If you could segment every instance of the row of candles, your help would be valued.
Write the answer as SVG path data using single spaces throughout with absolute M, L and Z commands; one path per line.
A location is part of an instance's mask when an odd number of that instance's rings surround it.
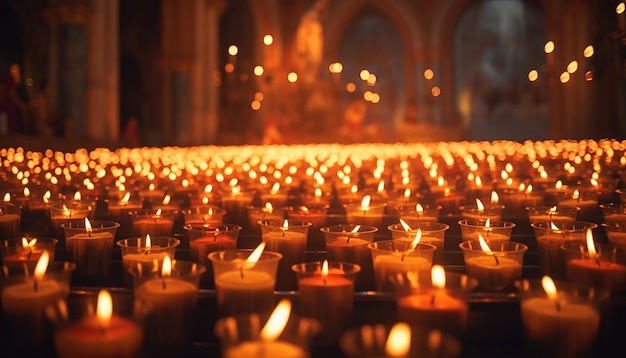
M 524 291 L 536 288 L 534 282 L 520 281 L 522 262 L 514 256 L 520 256 L 526 249 L 524 244 L 511 242 L 510 233 L 515 224 L 502 220 L 502 212 L 513 205 L 513 201 L 506 201 L 507 205 L 493 204 L 480 207 L 481 199 L 476 200 L 476 206 L 466 205 L 460 210 L 460 205 L 470 197 L 484 199 L 487 192 L 491 194 L 502 187 L 517 172 L 504 164 L 501 175 L 502 180 L 510 174 L 504 184 L 495 182 L 483 189 L 479 187 L 478 171 L 474 171 L 473 179 L 462 195 L 452 193 L 449 187 L 438 190 L 452 180 L 436 175 L 432 176 L 432 164 L 436 163 L 431 154 L 431 168 L 428 177 L 437 180 L 424 179 L 422 183 L 428 183 L 428 196 L 423 196 L 423 188 L 413 192 L 401 191 L 402 195 L 394 196 L 389 189 L 381 189 L 381 175 L 377 174 L 377 168 L 384 168 L 378 160 L 371 176 L 362 177 L 358 182 L 365 187 L 377 182 L 377 190 L 366 195 L 355 188 L 350 180 L 344 180 L 351 171 L 344 165 L 340 172 L 345 175 L 340 182 L 332 180 L 334 196 L 330 198 L 323 194 L 309 196 L 309 191 L 303 192 L 298 204 L 310 204 L 305 211 L 298 206 L 287 211 L 270 209 L 266 205 L 253 207 L 254 196 L 247 195 L 240 185 L 243 181 L 227 180 L 228 176 L 244 175 L 241 170 L 246 172 L 249 180 L 253 167 L 260 169 L 265 164 L 264 173 L 278 173 L 277 168 L 288 168 L 287 172 L 298 173 L 288 165 L 289 159 L 273 163 L 274 171 L 270 170 L 267 162 L 260 161 L 247 166 L 235 158 L 230 158 L 239 167 L 225 166 L 205 169 L 204 174 L 211 173 L 215 180 L 214 186 L 200 180 L 201 175 L 190 176 L 196 187 L 187 190 L 188 206 L 183 212 L 189 217 L 200 218 L 200 223 L 185 222 L 186 236 L 191 258 L 189 273 L 182 269 L 186 263 L 177 259 L 172 267 L 179 267 L 179 274 L 167 274 L 162 271 L 166 257 L 173 258 L 180 241 L 171 236 L 175 219 L 169 218 L 170 210 L 160 208 L 161 200 L 167 192 L 154 189 L 140 192 L 142 201 L 139 207 L 124 207 L 124 213 L 119 216 L 119 220 L 106 221 L 94 219 L 94 203 L 89 203 L 90 209 L 83 216 L 71 211 L 76 199 L 53 199 L 47 204 L 49 228 L 54 230 L 61 228 L 62 235 L 56 238 L 65 242 L 69 263 L 64 264 L 65 270 L 81 275 L 106 274 L 108 269 L 107 261 L 99 265 L 94 263 L 94 258 L 107 257 L 101 253 L 81 262 L 81 258 L 88 256 L 93 249 L 84 242 L 95 242 L 99 236 L 106 236 L 108 241 L 103 245 L 108 249 L 108 258 L 114 245 L 121 249 L 125 266 L 130 280 L 145 276 L 156 280 L 155 286 L 165 290 L 173 286 L 164 283 L 163 277 L 173 277 L 177 279 L 192 272 L 198 281 L 208 279 L 215 285 L 220 315 L 232 317 L 242 314 L 255 314 L 268 311 L 274 302 L 274 289 L 301 290 L 300 300 L 312 298 L 311 302 L 301 303 L 301 312 L 311 309 L 306 315 L 316 318 L 317 323 L 322 323 L 322 338 L 337 340 L 346 330 L 351 321 L 346 313 L 351 312 L 352 298 L 355 289 L 373 289 L 381 292 L 395 290 L 405 291 L 397 299 L 398 309 L 407 309 L 398 317 L 412 317 L 410 311 L 422 301 L 430 304 L 413 321 L 428 327 L 442 329 L 446 332 L 460 333 L 467 322 L 455 318 L 449 321 L 441 317 L 442 313 L 450 310 L 446 296 L 450 296 L 462 303 L 460 311 L 454 310 L 453 317 L 467 317 L 467 293 L 477 285 L 486 290 L 502 290 L 517 282 L 521 298 Z M 600 182 L 605 175 L 620 175 L 621 159 L 613 154 L 623 149 L 618 141 L 601 142 L 594 150 L 590 159 L 586 159 L 588 153 L 581 153 L 579 143 L 576 156 L 552 156 L 548 161 L 570 164 L 562 167 L 569 174 L 562 176 L 564 180 L 570 179 L 570 186 L 555 187 L 553 191 L 547 187 L 537 191 L 540 198 L 531 202 L 534 207 L 547 203 L 551 204 L 559 197 L 556 208 L 548 207 L 537 212 L 544 217 L 533 225 L 541 258 L 545 273 L 557 280 L 567 279 L 567 267 L 559 272 L 549 269 L 549 265 L 556 261 L 567 264 L 572 260 L 565 261 L 563 243 L 559 243 L 550 255 L 542 244 L 545 235 L 579 244 L 579 239 L 584 241 L 589 229 L 596 229 L 598 224 L 587 225 L 588 221 L 577 221 L 576 217 L 588 218 L 598 209 L 598 194 L 607 189 L 594 184 L 593 180 Z M 602 282 L 600 288 L 621 291 L 624 285 L 623 266 L 616 259 L 617 255 L 615 249 L 603 249 L 591 239 L 592 243 L 574 247 L 580 260 L 591 262 L 589 273 L 572 276 L 577 278 L 586 277 L 585 284 Z M 448 214 L 453 208 L 466 217 L 458 223 L 463 239 L 460 246 L 465 255 L 465 268 L 468 276 L 460 275 L 460 279 L 454 278 L 455 273 L 446 271 L 447 283 L 442 286 L 433 282 L 434 267 L 440 267 L 443 250 L 443 238 L 447 225 L 438 222 L 439 211 Z M 140 188 L 148 179 L 154 187 L 168 185 L 176 195 L 176 182 L 183 176 L 179 173 L 157 180 L 149 175 L 151 170 L 143 171 L 147 166 L 131 166 L 127 156 L 126 163 L 131 170 L 110 169 L 116 182 L 120 180 Z M 569 329 L 574 331 L 572 322 L 562 323 L 568 315 L 554 312 L 567 312 L 571 303 L 564 293 L 556 294 L 542 287 L 540 297 L 548 300 L 551 309 L 542 308 L 531 314 L 542 318 L 529 318 L 543 322 L 557 320 L 559 329 Z M 227 273 L 240 281 L 236 286 L 240 294 L 248 294 L 257 283 L 271 277 L 272 286 L 266 299 L 248 297 L 244 304 L 232 304 L 239 301 L 232 297 L 232 292 L 225 296 L 220 288 L 218 277 Z M 253 257 L 253 247 L 247 247 L 248 251 L 236 251 L 239 232 L 246 226 L 250 228 L 259 228 L 261 242 L 265 247 L 255 264 L 248 263 L 248 258 Z M 327 210 L 332 202 L 325 200 L 334 198 L 344 204 L 346 223 L 325 227 L 326 220 L 314 222 L 313 218 L 318 214 L 325 219 L 326 211 L 316 212 L 309 198 Z M 305 262 L 307 243 L 314 233 L 322 233 L 324 240 L 324 250 L 328 259 L 327 267 L 321 262 Z M 260 202 L 272 203 L 279 209 L 291 198 L 259 181 L 254 189 Z M 388 228 L 392 235 L 392 240 L 375 240 L 374 236 L 382 229 L 381 218 L 392 213 L 401 220 Z M 107 197 L 109 219 L 114 217 L 117 200 L 124 202 L 123 194 L 116 196 L 110 195 L 116 191 L 125 192 L 117 186 L 112 190 L 100 191 L 98 195 Z M 296 186 L 292 184 L 292 188 L 303 188 L 303 183 L 313 184 L 321 193 L 328 192 L 322 189 L 327 183 L 321 176 L 312 175 L 302 178 L 301 184 Z M 73 176 L 90 178 L 86 173 L 97 169 L 97 165 L 92 167 L 87 164 L 79 174 L 63 170 L 57 171 L 65 179 L 69 179 L 66 184 L 77 182 Z M 318 283 L 322 293 L 302 293 L 302 281 L 311 275 Z M 454 192 L 459 188 L 459 162 L 456 158 L 451 165 L 445 164 L 446 172 L 454 173 L 457 182 Z M 43 170 L 37 173 L 34 165 L 30 176 L 22 176 L 21 187 L 37 177 L 46 177 Z M 589 164 L 594 170 L 577 176 L 578 172 L 565 168 L 576 168 L 577 156 L 582 166 Z M 218 327 L 226 327 L 225 339 L 232 338 L 232 321 L 220 321 Z M 407 181 L 393 179 L 391 174 L 386 181 L 393 182 L 396 193 Z M 604 229 L 620 234 L 624 224 L 617 223 L 613 231 L 607 219 Z M 4 174 L 6 182 L 16 183 L 6 174 L 19 178 L 20 170 L 12 170 Z M 568 207 L 576 207 L 574 219 L 563 220 Z M 195 164 L 185 167 L 185 171 L 194 172 L 193 168 L 204 168 L 193 160 L 199 157 L 195 155 L 189 158 Z M 104 179 L 98 184 L 112 183 L 107 174 L 91 177 L 92 185 L 96 178 Z M 493 173 L 500 164 L 496 159 L 485 159 Z M 53 210 L 60 210 L 65 217 L 59 222 L 53 222 Z M 466 159 L 462 162 L 472 169 L 479 161 L 480 155 L 475 155 L 473 163 Z M 533 192 L 520 189 L 515 190 L 526 198 L 536 196 Z M 618 205 L 605 205 L 608 213 L 609 207 L 618 210 L 612 214 L 625 215 Z M 613 279 L 596 280 L 605 272 L 612 272 Z M 417 206 L 413 204 L 420 199 L 432 199 L 431 203 Z M 135 255 L 139 262 L 128 263 L 124 259 L 128 255 Z M 443 211 L 447 198 L 457 196 L 448 207 L 449 211 Z M 417 298 L 419 291 L 427 289 L 432 290 L 422 299 Z M 16 164 L 4 165 L 8 168 L 15 168 L 27 162 L 23 159 Z M 585 338 L 592 337 L 596 334 L 592 331 L 589 336 L 577 337 L 576 342 L 585 342 Z M 149 248 L 144 246 L 148 240 L 148 235 L 152 235 L 151 241 L 157 243 Z M 346 289 L 333 286 L 337 282 L 348 282 Z M 521 166 L 536 169 L 534 160 Z M 213 207 L 214 212 L 208 211 L 209 206 L 199 206 L 218 203 L 220 207 Z M 148 178 L 128 179 L 135 174 L 144 175 Z M 223 188 L 216 202 L 219 190 L 213 192 L 206 188 Z M 152 203 L 154 210 L 145 210 L 146 202 Z M 158 333 L 145 332 L 147 337 L 159 337 Z M 618 236 L 609 235 L 611 241 L 619 242 Z M 227 266 L 226 272 L 221 271 L 221 260 Z M 241 281 L 249 279 L 253 281 L 248 287 Z M 489 213 L 494 209 L 500 209 L 499 213 L 493 216 Z M 590 201 L 587 196 L 589 192 L 597 194 Z M 593 317 L 584 324 L 592 328 Z M 125 160 L 119 159 L 108 162 L 121 164 Z M 533 307 L 544 307 L 545 303 L 529 305 Z M 338 307 L 334 313 L 329 313 L 329 307 Z M 162 337 L 154 340 L 162 343 L 168 341 Z M 124 236 L 117 235 L 125 225 Z M 14 160 L 19 151 L 15 151 L 10 155 Z M 200 283 L 193 284 L 196 294 Z M 128 153 L 145 153 L 137 149 Z M 81 168 L 70 164 L 64 168 Z M 162 231 L 161 221 L 168 223 Z M 260 270 L 267 264 L 269 272 Z M 32 279 L 36 275 L 32 274 L 28 278 L 33 286 Z M 263 308 L 255 308 L 255 303 L 262 304 Z M 613 150 L 609 161 L 608 148 Z M 23 205 L 26 211 L 30 210 L 30 205 Z M 614 194 L 615 182 L 609 193 Z M 41 199 L 29 198 L 28 203 Z M 64 209 L 72 212 L 68 218 Z M 137 290 L 139 285 L 135 283 L 135 292 L 138 298 Z M 151 267 L 156 258 L 157 268 Z M 50 160 L 48 168 L 57 172 L 56 168 L 52 169 Z M 401 160 L 399 167 L 407 166 Z M 169 174 L 175 173 L 171 165 Z M 551 318 L 543 317 L 547 311 Z M 128 197 L 125 206 L 132 202 Z M 71 237 L 82 234 L 80 239 Z M 57 163 L 62 159 L 55 155 Z M 92 223 L 84 218 L 90 216 Z M 98 189 L 92 188 L 93 193 L 97 193 Z M 185 307 L 193 307 L 193 304 L 186 304 Z M 233 168 L 235 174 L 226 169 Z M 223 223 L 236 222 L 241 225 Z M 523 311 L 524 321 L 528 318 Z M 430 160 L 421 158 L 427 164 Z M 334 297 L 337 303 L 330 303 Z M 599 314 L 595 311 L 596 317 L 599 321 Z M 596 157 L 601 152 L 601 160 Z M 220 173 L 225 175 L 220 181 Z M 554 239 L 549 244 L 554 247 Z M 145 304 L 149 308 L 155 304 Z M 546 324 L 541 324 L 541 329 L 545 328 Z M 156 297 L 152 294 L 143 297 Z M 3 208 L 10 207 L 7 202 Z M 161 174 L 168 172 L 160 169 Z M 582 182 L 590 179 L 589 184 Z M 24 183 L 24 177 L 30 178 Z M 248 190 L 253 186 L 248 183 Z M 151 323 L 150 327 L 159 326 Z M 215 221 L 206 222 L 208 218 Z M 186 316 L 179 313 L 177 317 Z M 500 193 L 511 193 L 507 190 Z M 455 286 L 458 280 L 460 287 Z M 78 154 L 74 160 L 78 162 Z M 470 207 L 475 211 L 472 215 Z M 31 155 L 30 161 L 36 156 Z M 273 259 L 267 258 L 274 255 Z

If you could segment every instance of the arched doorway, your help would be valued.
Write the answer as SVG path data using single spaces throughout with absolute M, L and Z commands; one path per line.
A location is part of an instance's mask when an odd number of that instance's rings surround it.
M 546 60 L 543 48 L 546 38 L 543 23 L 543 14 L 539 9 L 522 1 L 496 0 L 485 0 L 468 7 L 455 27 L 453 49 L 455 103 L 472 140 L 490 140 L 503 139 L 518 140 L 546 138 L 548 131 L 546 83 L 541 80 L 532 83 L 528 78 L 528 74 L 531 69 L 541 69 Z

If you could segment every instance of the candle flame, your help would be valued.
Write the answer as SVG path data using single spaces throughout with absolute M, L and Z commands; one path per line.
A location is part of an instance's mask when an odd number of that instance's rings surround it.
M 560 180 L 558 180 L 555 184 L 555 189 L 560 190 L 562 189 L 563 185 L 562 181 Z
M 155 214 L 158 218 L 162 213 L 162 209 L 158 208 Z
M 63 206 L 63 210 L 62 208 L 63 214 L 65 216 L 69 216 L 67 217 L 71 216 L 71 212 L 64 204 Z
M 171 276 L 172 266 L 171 258 L 167 255 L 166 255 L 163 260 L 161 273 L 162 275 L 162 277 L 167 277 Z
M 418 214 L 423 212 L 424 210 L 425 209 L 421 206 L 422 205 L 418 203 L 417 205 L 416 203 L 416 210 Z
M 322 196 L 322 190 L 320 188 L 316 188 L 314 191 L 314 196 L 317 198 L 321 198 Z
M 10 193 L 5 193 L 3 200 L 5 202 L 10 202 L 11 198 L 11 197 Z
M 485 208 L 481 200 L 477 198 L 476 197 L 476 202 L 478 210 L 480 211 L 484 211 Z
M 443 289 L 446 285 L 446 279 L 445 270 L 443 266 L 441 265 L 433 265 L 431 269 L 431 280 L 432 284 L 434 287 Z
M 554 206 L 550 208 L 549 211 L 550 214 L 556 213 L 557 209 L 557 206 Z
M 378 185 L 377 190 L 379 193 L 383 193 L 384 191 L 385 186 L 384 181 L 381 180 Z
M 414 250 L 419 243 L 421 239 L 422 234 L 421 229 L 418 229 L 416 233 L 415 237 L 411 243 L 410 248 L 410 250 Z
M 405 231 L 411 231 L 411 227 L 402 219 L 399 219 L 401 225 Z
M 558 293 L 554 281 L 548 276 L 543 276 L 542 279 L 542 286 L 544 290 L 550 299 L 556 301 L 558 297 Z
M 112 315 L 113 308 L 112 305 L 112 299 L 110 293 L 106 290 L 101 290 L 98 294 L 96 310 L 96 315 L 99 322 L 101 326 L 106 327 L 109 325 Z
M 79 191 L 77 191 L 76 193 L 75 191 L 74 197 L 73 197 L 75 201 L 80 201 L 82 199 L 81 195 Z
M 42 199 L 45 203 L 48 203 L 51 197 L 51 193 L 50 191 L 46 191 L 43 196 Z
M 480 177 L 481 176 L 476 176 L 475 179 L 475 183 L 476 187 L 482 187 L 482 181 Z
M 572 199 L 577 200 L 580 198 L 580 194 L 577 188 L 572 195 Z
M 39 259 L 38 260 L 34 270 L 34 275 L 35 279 L 40 279 L 44 276 L 48 266 L 49 260 L 49 255 L 48 251 L 43 251 Z
M 85 218 L 85 228 L 87 232 L 92 232 L 92 227 L 90 222 L 88 218 Z
M 491 201 L 490 199 L 491 204 L 498 204 L 499 200 L 499 198 L 498 194 L 494 191 L 492 191 L 491 194 Z
M 267 244 L 263 241 L 258 245 L 248 257 L 245 262 L 244 267 L 244 269 L 249 269 L 251 268 L 257 263 L 261 256 L 263 252 L 266 245 Z
M 171 200 L 171 197 L 168 193 L 164 198 L 162 202 L 163 205 L 167 205 L 169 204 Z
M 37 242 L 37 238 L 34 238 L 31 240 L 26 239 L 28 238 L 22 237 L 22 247 L 25 248 L 32 249 L 35 245 Z
M 403 197 L 406 199 L 409 199 L 411 195 L 411 190 L 410 188 L 406 188 L 403 193 Z
M 440 187 L 445 185 L 445 181 L 443 177 L 441 176 L 439 176 L 437 181 L 437 185 Z
M 369 195 L 365 195 L 362 199 L 361 204 L 361 208 L 364 209 L 369 208 L 371 200 L 371 196 Z
M 533 187 L 530 183 L 526 188 L 525 193 L 528 194 L 532 193 L 533 189 Z
M 327 277 L 328 277 L 329 271 L 329 265 L 327 260 L 324 260 L 322 266 L 321 274 L 324 279 Z
M 149 249 L 151 248 L 151 238 L 149 234 L 146 235 L 146 241 L 145 239 L 146 244 L 146 248 Z
M 444 196 L 446 197 L 450 196 L 451 190 L 450 192 L 450 188 L 446 187 L 444 190 Z
M 485 228 L 487 228 L 487 229 L 491 227 L 490 220 L 490 218 L 487 218 L 485 222 Z
M 560 228 L 553 223 L 555 222 L 550 222 L 550 228 L 555 231 L 560 231 Z
M 273 204 L 272 206 L 271 202 L 266 202 L 265 205 L 265 209 L 270 213 L 274 212 L 273 211 Z
M 129 202 L 130 200 L 130 192 L 126 192 L 124 196 L 123 197 L 120 202 L 123 204 L 125 204 Z
M 478 236 L 478 238 L 480 246 L 483 251 L 484 252 L 489 255 L 493 255 L 493 253 L 492 251 L 485 240 L 480 233 Z
M 387 338 L 385 346 L 385 350 L 386 356 L 391 357 L 404 357 L 408 355 L 410 349 L 411 339 L 411 330 L 410 326 L 406 323 L 402 322 L 396 322 L 392 327 Z
M 290 316 L 291 312 L 291 302 L 287 299 L 282 299 L 277 305 L 266 323 L 262 329 L 260 333 L 260 337 L 264 340 L 270 341 L 275 340 L 281 335 L 286 326 Z
M 586 244 L 588 249 L 589 255 L 592 259 L 597 259 L 597 250 L 596 252 L 592 231 L 591 229 L 587 229 L 586 234 Z
M 351 233 L 357 233 L 359 230 L 361 225 L 356 225 L 351 231 Z
M 288 219 L 284 219 L 282 226 L 282 229 L 286 229 L 284 230 L 288 229 L 289 225 L 288 223 Z
M 207 184 L 204 189 L 204 193 L 208 193 L 207 194 L 212 192 L 213 190 L 213 186 L 211 184 Z

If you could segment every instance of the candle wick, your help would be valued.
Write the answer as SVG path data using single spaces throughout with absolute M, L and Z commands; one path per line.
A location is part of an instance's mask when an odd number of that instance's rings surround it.
M 165 279 L 162 279 L 162 286 L 163 290 L 166 290 L 166 283 Z
M 366 211 L 368 211 L 364 209 L 363 211 L 363 215 L 365 218 L 366 214 Z
M 436 294 L 433 294 L 431 297 L 430 303 L 432 307 L 433 306 L 434 308 L 435 304 Z
M 323 282 L 325 286 L 327 284 L 327 280 L 325 276 L 323 279 Z
M 494 254 L 493 256 L 495 260 L 496 264 L 496 266 L 499 266 L 499 262 L 498 257 Z
M 402 254 L 401 256 L 401 260 L 403 263 L 405 256 L 405 254 Z
M 27 255 L 27 260 L 30 261 L 31 257 L 32 251 L 33 250 L 29 249 Z
M 561 306 L 558 300 L 555 300 L 555 305 L 557 313 L 558 312 L 561 310 Z
M 240 276 L 242 280 L 244 277 L 244 269 L 242 266 L 240 270 Z
M 349 244 L 350 238 L 352 237 L 348 236 L 346 242 L 346 244 Z
M 150 249 L 146 249 L 144 252 L 144 255 L 148 255 L 151 251 Z
M 601 263 L 599 258 L 596 254 L 594 257 L 594 260 L 598 266 L 599 267 L 601 267 Z
M 38 290 L 38 280 L 36 279 L 35 278 L 33 288 L 34 292 L 37 292 Z
M 284 239 L 286 231 L 287 230 L 283 230 L 282 232 L 282 236 Z

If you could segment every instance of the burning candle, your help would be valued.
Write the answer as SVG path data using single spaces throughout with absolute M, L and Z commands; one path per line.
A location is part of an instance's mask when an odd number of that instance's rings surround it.
M 219 207 L 210 205 L 198 205 L 183 211 L 184 223 L 185 225 L 194 224 L 207 224 L 211 226 L 215 226 L 223 224 L 223 218 L 226 212 L 225 210 Z
M 213 268 L 219 315 L 223 316 L 267 312 L 271 310 L 274 304 L 274 292 L 276 285 L 276 274 L 282 255 L 275 252 L 264 251 L 266 245 L 264 241 L 253 250 L 231 250 L 219 251 L 209 254 L 209 260 L 213 263 Z
M 433 262 L 435 264 L 444 264 L 444 245 L 445 233 L 448 229 L 449 225 L 442 223 L 424 221 L 407 219 L 400 219 L 400 224 L 391 224 L 388 228 L 392 235 L 392 239 L 410 241 L 414 240 L 419 231 L 420 237 L 420 242 L 433 245 L 436 249 L 434 253 Z
M 152 236 L 171 236 L 173 231 L 174 224 L 174 220 L 178 212 L 176 211 L 157 209 L 156 211 L 146 210 L 141 210 L 132 212 L 133 233 L 143 236 L 150 234 Z
M 335 225 L 322 228 L 321 231 L 325 237 L 326 255 L 329 261 L 357 263 L 361 268 L 360 273 L 356 276 L 355 283 L 355 289 L 358 291 L 367 291 L 375 289 L 371 250 L 367 246 L 374 241 L 374 235 L 379 229 L 373 226 L 343 224 L 341 225 Z
M 476 198 L 476 206 L 469 205 L 465 205 L 460 207 L 462 218 L 465 219 L 484 220 L 489 219 L 492 221 L 500 221 L 502 217 L 502 212 L 505 206 L 500 204 L 493 204 L 485 206 L 480 199 Z
M 511 234 L 513 229 L 516 225 L 515 223 L 507 221 L 494 221 L 490 219 L 483 220 L 479 219 L 478 220 L 472 219 L 463 219 L 458 222 L 461 229 L 461 233 L 463 241 L 478 240 L 478 235 L 482 235 L 486 239 L 492 241 L 506 241 L 510 240 Z
M 91 357 L 104 358 L 134 358 L 140 353 L 143 337 L 143 332 L 140 326 L 133 321 L 113 313 L 113 303 L 110 293 L 104 289 L 98 293 L 96 312 L 88 315 L 74 323 L 69 324 L 60 328 L 55 335 L 55 344 L 58 357 L 63 358 Z
M 438 205 L 437 206 L 423 205 L 419 203 L 413 205 L 405 205 L 398 207 L 397 211 L 398 213 L 398 218 L 406 222 L 430 222 L 434 223 L 438 222 L 439 218 L 439 214 L 442 207 Z
M 132 278 L 129 271 L 138 264 L 143 264 L 156 262 L 160 265 L 165 257 L 175 258 L 176 249 L 180 244 L 180 240 L 168 237 L 152 237 L 146 234 L 145 238 L 128 238 L 117 241 L 116 244 L 120 249 L 126 282 L 132 284 Z
M 430 329 L 436 329 L 460 336 L 464 334 L 467 326 L 469 311 L 468 299 L 470 290 L 475 287 L 475 283 L 466 276 L 453 273 L 446 273 L 442 265 L 433 265 L 430 271 L 430 277 L 421 277 L 410 271 L 395 277 L 398 295 L 397 302 L 398 317 L 409 324 L 418 325 Z
M 610 244 L 598 244 L 594 243 L 593 235 L 591 229 L 587 229 L 585 244 L 578 242 L 568 242 L 563 244 L 562 248 L 565 252 L 565 257 L 567 264 L 567 277 L 569 281 L 576 282 L 586 285 L 615 292 L 623 292 L 626 288 L 626 253 L 615 246 Z
M 296 277 L 291 268 L 296 263 L 304 262 L 306 257 L 306 247 L 308 230 L 311 225 L 311 222 L 294 221 L 286 219 L 282 221 L 274 220 L 263 220 L 259 222 L 262 240 L 266 243 L 269 251 L 281 253 L 283 257 L 279 264 L 276 286 L 277 290 L 295 290 L 297 287 Z
M 247 218 L 247 209 L 252 203 L 254 198 L 254 194 L 247 191 L 243 191 L 239 185 L 231 184 L 230 187 L 230 191 L 227 195 L 223 195 L 221 199 L 222 205 L 226 212 L 224 217 L 224 221 L 230 223 L 243 223 Z
M 477 241 L 464 241 L 459 246 L 463 252 L 465 265 L 468 276 L 475 278 L 479 286 L 487 290 L 501 290 L 508 287 L 512 287 L 516 280 L 522 278 L 522 267 L 524 254 L 527 249 L 526 245 L 519 243 L 508 241 L 487 242 L 480 233 Z
M 300 298 L 300 311 L 303 316 L 317 319 L 321 323 L 322 327 L 319 338 L 321 342 L 325 344 L 336 343 L 340 336 L 352 324 L 352 317 L 354 290 L 354 279 L 361 269 L 358 264 L 335 262 L 330 263 L 326 260 L 322 262 L 313 262 L 296 264 L 292 268 L 298 277 L 298 287 Z
M 154 266 L 150 264 L 139 264 L 131 269 L 130 273 L 133 277 L 135 301 L 147 310 L 144 324 L 145 336 L 145 349 L 149 355 L 173 355 L 190 342 L 192 332 L 190 330 L 192 326 L 194 312 L 197 302 L 199 281 L 200 277 L 205 271 L 205 267 L 191 262 L 171 260 L 170 256 L 165 256 L 160 266 Z
M 16 267 L 22 270 L 25 264 L 28 267 L 34 266 L 44 251 L 48 252 L 50 262 L 54 261 L 56 249 L 57 239 L 40 237 L 38 238 L 32 238 L 22 237 L 21 239 L 5 240 L 0 242 L 0 255 L 2 264 L 11 267 Z
M 344 205 L 346 213 L 347 221 L 350 224 L 356 224 L 370 226 L 381 227 L 383 218 L 385 212 L 386 204 L 384 203 L 377 203 L 375 204 L 371 203 L 371 195 L 365 195 L 362 199 L 360 204 L 349 203 Z
M 44 311 L 48 305 L 54 305 L 59 301 L 65 301 L 69 293 L 70 276 L 75 267 L 72 263 L 64 262 L 50 263 L 50 258 L 47 251 L 43 251 L 37 261 L 35 266 L 25 269 L 21 267 L 6 267 L 3 273 L 3 285 L 1 293 L 1 300 L 4 314 L 9 320 L 11 328 L 12 339 L 19 345 L 24 344 L 41 344 L 46 335 Z
M 557 205 L 564 208 L 579 208 L 578 218 L 582 221 L 593 222 L 598 222 L 601 218 L 602 214 L 598 205 L 598 199 L 599 195 L 597 191 L 581 191 L 577 189 L 570 197 L 562 198 Z
M 546 206 L 535 206 L 531 207 L 527 207 L 528 216 L 531 224 L 535 223 L 544 222 L 568 222 L 572 223 L 576 220 L 579 208 L 565 208 L 554 206 L 550 207 Z
M 594 292 L 582 288 L 578 289 L 563 284 L 559 290 L 553 280 L 548 276 L 543 276 L 542 280 L 521 280 L 519 284 L 521 317 L 525 333 L 530 344 L 529 351 L 538 350 L 534 353 L 541 356 L 564 357 L 584 356 L 591 353 L 590 350 L 598 332 L 600 321 L 600 316 L 594 302 L 599 298 L 594 296 Z
M 94 208 L 91 204 L 75 203 L 72 204 L 68 203 L 59 203 L 55 204 L 52 204 L 49 209 L 50 213 L 51 225 L 57 239 L 63 244 L 65 237 L 65 233 L 62 224 L 71 225 L 80 225 L 86 218 L 91 216 Z
M 7 239 L 13 239 L 19 237 L 20 230 L 21 216 L 21 209 L 19 206 L 6 202 L 2 202 L 0 205 L 0 238 Z
M 320 230 L 326 223 L 327 212 L 329 207 L 328 205 L 318 205 L 316 206 L 304 206 L 290 207 L 286 208 L 286 212 L 288 220 L 307 222 L 311 222 L 311 225 L 308 231 L 307 238 L 307 251 L 325 251 L 325 241 L 321 231 Z
M 116 230 L 119 226 L 118 223 L 107 221 L 95 221 L 91 223 L 88 218 L 84 218 L 82 224 L 74 224 L 70 222 L 61 225 L 65 232 L 66 254 L 69 260 L 76 263 L 76 274 L 80 276 L 90 276 L 107 277 L 110 267 L 114 239 Z
M 135 211 L 141 210 L 142 206 L 140 200 L 132 200 L 130 192 L 126 192 L 122 198 L 117 201 L 113 201 L 108 203 L 108 207 L 109 213 L 111 220 L 120 224 L 119 230 L 118 234 L 126 234 L 132 232 L 132 220 L 131 213 Z
M 368 246 L 371 250 L 373 265 L 375 286 L 377 291 L 382 292 L 389 292 L 393 291 L 394 287 L 390 277 L 410 271 L 414 271 L 421 277 L 429 275 L 435 249 L 434 245 L 419 243 L 419 237 L 412 242 L 397 240 L 386 240 L 374 242 Z

